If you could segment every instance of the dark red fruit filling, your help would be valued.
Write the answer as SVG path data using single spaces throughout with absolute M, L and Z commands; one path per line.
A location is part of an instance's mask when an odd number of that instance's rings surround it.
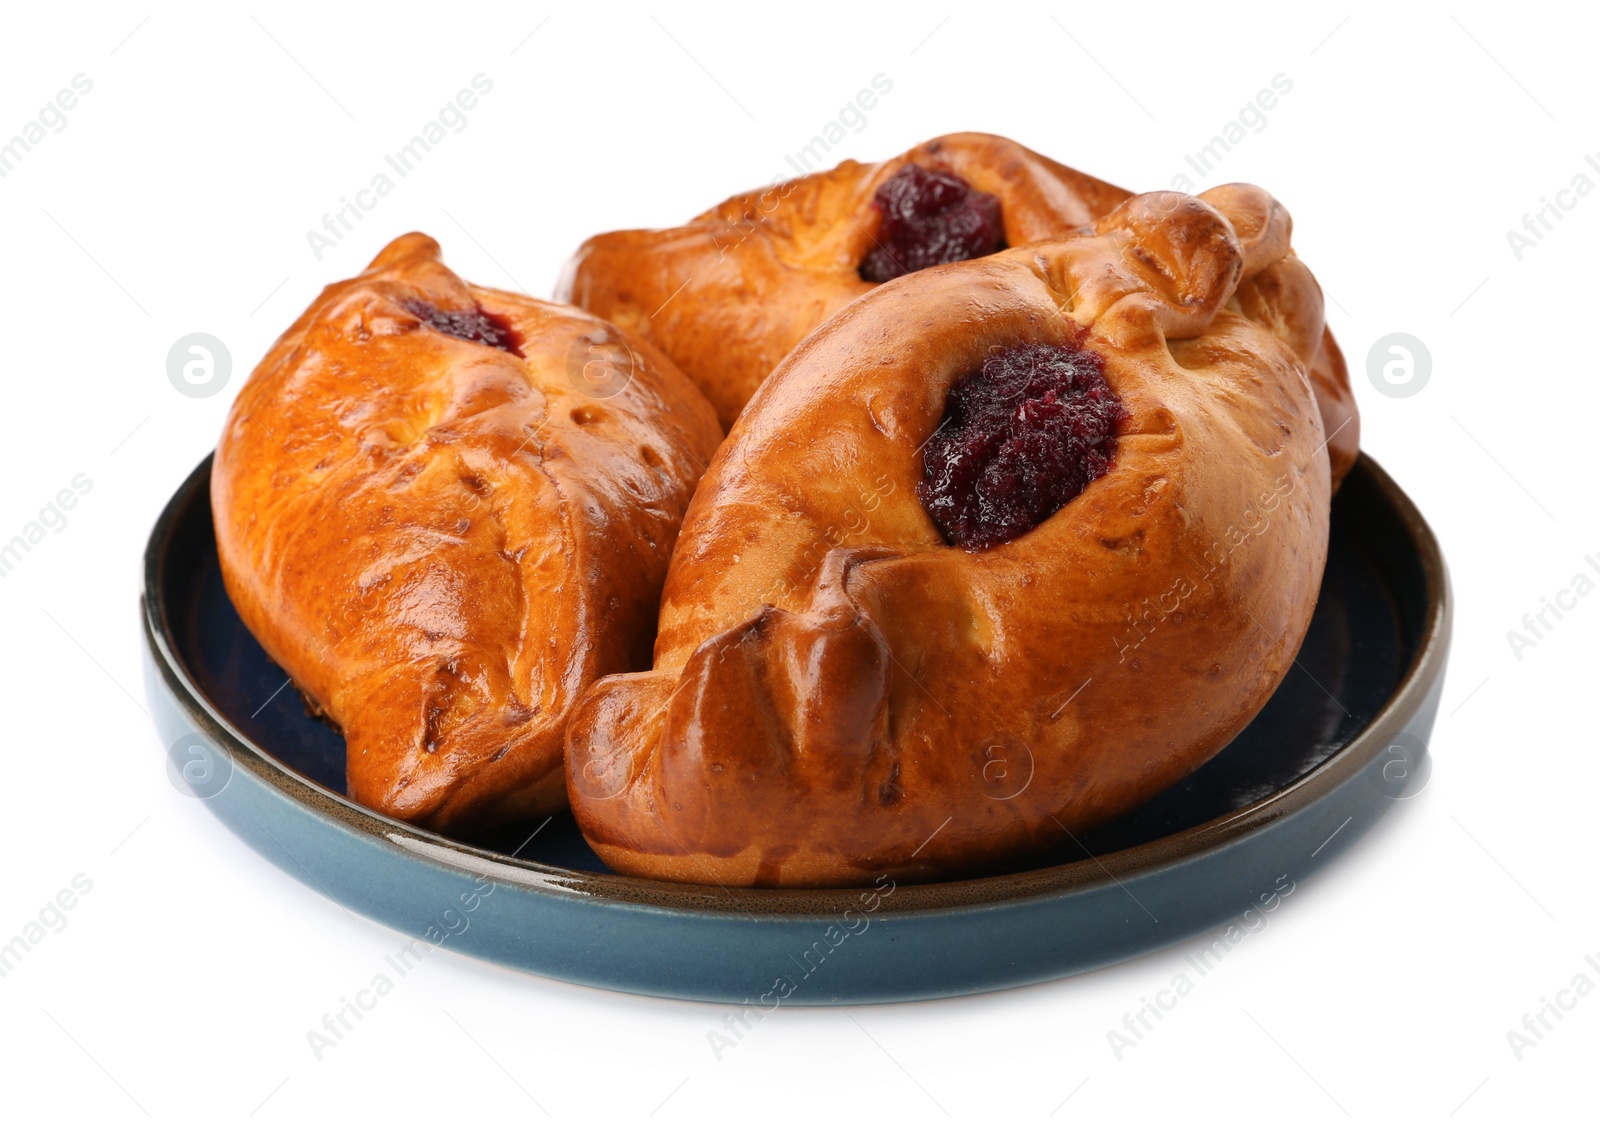
M 924 448 L 924 470 L 916 492 L 936 524 L 951 544 L 973 550 L 986 549 L 1016 538 L 1044 521 L 1112 467 L 1117 432 L 1128 416 L 1119 399 L 1105 382 L 1103 358 L 1082 346 L 1038 344 L 1010 348 L 987 356 L 980 370 L 960 377 L 948 394 L 944 421 Z
M 461 339 L 479 343 L 519 355 L 517 337 L 506 322 L 477 308 L 463 311 L 441 309 L 421 299 L 402 300 L 401 306 L 436 331 Z
M 859 266 L 861 279 L 879 284 L 927 267 L 976 258 L 995 253 L 1005 246 L 999 197 L 973 190 L 961 177 L 908 164 L 878 187 L 873 201 L 882 218 L 876 244 Z

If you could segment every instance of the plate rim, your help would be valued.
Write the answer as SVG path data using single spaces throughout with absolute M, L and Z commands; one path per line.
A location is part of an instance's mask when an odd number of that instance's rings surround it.
M 659 912 L 740 919 L 810 920 L 820 901 L 835 902 L 878 891 L 869 887 L 737 889 L 590 872 L 521 859 L 456 840 L 378 813 L 333 791 L 277 759 L 238 730 L 191 677 L 175 649 L 160 582 L 165 553 L 181 514 L 193 505 L 195 493 L 208 490 L 214 451 L 201 460 L 165 504 L 146 543 L 140 604 L 146 646 L 164 684 L 188 721 L 201 727 L 231 763 L 232 773 L 246 773 L 288 802 L 424 866 L 479 870 L 534 895 L 618 905 Z M 1448 658 L 1453 601 L 1447 568 L 1438 541 L 1417 507 L 1375 459 L 1363 450 L 1350 476 L 1364 475 L 1400 518 L 1420 562 L 1426 594 L 1426 609 L 1415 652 L 1391 696 L 1362 730 L 1315 768 L 1260 800 L 1163 837 L 1078 861 L 957 880 L 896 884 L 894 909 L 880 913 L 891 919 L 979 910 L 1026 900 L 1062 898 L 1175 868 L 1248 839 L 1310 807 L 1367 768 L 1379 748 L 1398 736 L 1426 705 Z

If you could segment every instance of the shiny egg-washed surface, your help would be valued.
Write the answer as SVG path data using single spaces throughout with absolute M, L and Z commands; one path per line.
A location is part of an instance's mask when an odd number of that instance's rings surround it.
M 598 676 L 635 667 L 647 658 L 665 566 L 692 489 L 721 435 L 710 405 L 674 366 L 646 343 L 627 343 L 612 326 L 575 308 L 466 284 L 443 264 L 438 243 L 417 232 L 392 241 L 358 277 L 328 286 L 258 364 L 232 408 L 218 449 L 211 486 L 224 579 L 242 618 L 310 700 L 345 731 L 351 796 L 376 809 L 439 830 L 491 825 L 565 809 L 562 757 L 566 713 L 581 690 Z M 578 378 L 584 347 L 600 339 L 628 353 L 629 379 L 606 397 L 591 396 Z
M 771 371 L 807 334 L 875 285 L 862 276 L 862 264 L 887 249 L 878 193 L 912 166 L 957 178 L 973 191 L 998 201 L 1004 245 L 1013 247 L 1072 234 L 1123 204 L 1132 194 L 1001 136 L 959 132 L 935 138 L 880 163 L 847 162 L 787 182 L 733 196 L 677 228 L 606 232 L 587 239 L 565 266 L 556 294 L 656 344 L 702 388 L 729 427 Z M 1359 450 L 1359 422 L 1343 358 L 1329 329 L 1311 351 L 1310 370 L 1329 442 L 1326 451 L 1335 487 L 1349 470 Z M 1272 318 L 1272 311 L 1301 309 L 1305 278 L 1288 265 L 1261 273 L 1235 296 L 1242 310 L 1252 318 Z M 1302 329 L 1288 325 L 1277 328 L 1287 336 Z M 1241 238 L 1256 239 L 1262 233 L 1240 232 Z
M 697 488 L 668 571 L 652 670 L 598 680 L 575 707 L 568 733 L 569 800 L 589 842 L 614 870 L 682 882 L 797 887 L 968 876 L 1006 867 L 1123 814 L 1203 764 L 1246 726 L 1287 673 L 1310 620 L 1326 556 L 1330 486 L 1323 425 L 1308 371 L 1324 329 L 1321 291 L 1290 249 L 1290 216 L 1266 191 L 1235 184 L 1194 196 L 1161 192 L 1130 198 L 1081 234 L 904 276 L 855 301 L 796 347 L 748 405 Z M 978 366 L 1021 345 L 1092 351 L 1126 413 L 1111 469 L 1027 533 L 975 553 L 948 545 L 918 498 L 922 454 L 943 419 L 951 389 Z M 1280 279 L 1253 315 L 1241 313 L 1237 294 L 1265 274 Z

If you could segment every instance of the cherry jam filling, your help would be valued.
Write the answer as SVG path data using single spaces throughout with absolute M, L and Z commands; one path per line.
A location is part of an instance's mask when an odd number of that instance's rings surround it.
M 408 299 L 400 304 L 406 311 L 420 319 L 432 329 L 459 339 L 475 342 L 519 355 L 517 336 L 505 321 L 475 307 L 470 310 L 444 310 L 424 300 Z
M 927 267 L 976 258 L 994 253 L 1004 248 L 1004 234 L 999 197 L 973 190 L 963 178 L 908 163 L 876 189 L 873 202 L 881 217 L 877 243 L 858 267 L 862 280 L 879 284 Z
M 987 549 L 1015 538 L 1038 526 L 1112 467 L 1117 432 L 1129 415 L 1106 382 L 1102 357 L 1080 345 L 1033 344 L 991 353 L 979 370 L 959 378 L 948 394 L 944 421 L 924 447 L 923 474 L 916 493 L 948 542 L 969 550 Z

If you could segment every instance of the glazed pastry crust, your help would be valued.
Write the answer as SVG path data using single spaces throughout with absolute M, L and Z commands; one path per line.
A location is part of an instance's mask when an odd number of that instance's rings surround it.
M 1308 626 L 1326 559 L 1331 488 L 1323 426 L 1310 374 L 1323 347 L 1321 293 L 1291 250 L 1288 214 L 1261 189 L 1230 185 L 1197 198 L 1164 192 L 1128 199 L 1081 235 L 904 276 L 853 303 L 801 344 L 749 403 L 698 489 L 668 572 L 653 670 L 600 680 L 576 708 L 568 735 L 569 794 L 587 840 L 615 871 L 682 882 L 795 886 L 860 885 L 883 875 L 920 881 L 986 872 L 1044 851 L 1153 796 L 1217 753 L 1257 713 L 1288 670 Z M 951 385 L 997 347 L 1078 342 L 1103 356 L 1107 380 L 1130 414 L 1112 469 L 1030 533 L 975 553 L 946 545 L 917 498 L 921 446 L 939 425 Z
M 853 161 L 760 191 L 736 195 L 676 229 L 615 231 L 590 238 L 565 267 L 556 295 L 655 343 L 691 377 L 713 402 L 725 427 L 729 427 L 766 377 L 802 339 L 848 303 L 874 289 L 857 271 L 876 239 L 881 221 L 872 200 L 877 188 L 909 163 L 956 174 L 977 190 L 999 197 L 1007 246 L 1014 247 L 1071 234 L 1129 199 L 1130 193 L 1049 159 L 1009 139 L 978 132 L 940 136 L 890 160 L 869 165 Z M 1330 332 L 1325 332 L 1324 355 L 1314 362 L 1313 373 L 1322 412 L 1332 438 L 1327 450 L 1335 487 L 1353 465 L 1359 449 L 1359 426 L 1342 358 Z
M 345 734 L 350 797 L 385 814 L 443 831 L 488 826 L 565 807 L 561 744 L 571 704 L 593 679 L 646 662 L 668 557 L 693 488 L 722 434 L 710 405 L 666 358 L 583 311 L 464 283 L 441 263 L 435 241 L 413 233 L 389 244 L 360 277 L 327 288 L 258 365 L 230 413 L 213 467 L 211 490 L 223 582 L 245 625 L 304 693 Z M 401 304 L 420 299 L 448 312 L 480 309 L 510 327 L 522 355 L 436 331 Z M 599 388 L 584 384 L 595 357 L 618 364 Z
M 1130 195 L 1122 190 L 1064 166 L 1005 138 L 964 132 L 935 139 L 887 161 L 867 165 L 853 161 L 760 191 L 736 195 L 676 229 L 608 232 L 587 240 L 564 270 L 556 295 L 658 344 L 705 392 L 729 426 L 764 379 L 802 338 L 846 304 L 873 289 L 857 272 L 878 233 L 879 219 L 872 202 L 875 190 L 908 163 L 958 174 L 976 190 L 1000 197 L 1007 245 L 1015 246 L 1067 232 L 1093 220 Z

